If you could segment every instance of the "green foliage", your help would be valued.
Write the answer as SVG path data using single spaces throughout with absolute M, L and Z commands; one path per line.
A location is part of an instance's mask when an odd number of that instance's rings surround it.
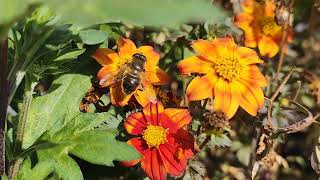
M 114 160 L 130 160 L 139 158 L 139 154 L 130 146 L 123 142 L 120 142 L 115 139 L 117 133 L 114 122 L 110 122 L 110 129 L 105 129 L 101 130 L 97 127 L 104 123 L 108 127 L 108 121 L 112 120 L 110 113 L 83 113 L 79 112 L 79 105 L 82 98 L 91 85 L 90 76 L 85 75 L 82 71 L 88 66 L 87 62 L 78 64 L 73 74 L 66 74 L 62 75 L 54 81 L 48 94 L 34 98 L 30 107 L 23 141 L 23 148 L 25 149 L 33 145 L 37 141 L 49 143 L 54 145 L 48 148 L 37 149 L 37 153 L 39 157 L 39 161 L 37 165 L 31 169 L 30 167 L 25 169 L 26 177 L 39 171 L 44 174 L 43 177 L 47 176 L 54 170 L 58 176 L 64 179 L 82 179 L 82 175 L 80 169 L 74 160 L 68 156 L 69 153 L 79 157 L 92 163 L 104 165 L 112 166 Z M 38 169 L 38 165 L 45 169 Z M 24 164 L 28 165 L 28 159 Z M 43 166 L 47 167 L 46 170 Z
M 226 134 L 220 133 L 215 133 L 217 134 L 212 134 L 211 137 L 211 141 L 210 139 L 209 145 L 211 146 L 226 147 L 231 146 L 232 142 Z
M 83 26 L 109 22 L 115 22 L 119 21 L 132 23 L 140 25 L 153 25 L 157 26 L 164 25 L 171 25 L 188 21 L 194 21 L 220 18 L 224 16 L 222 11 L 210 4 L 209 1 L 199 0 L 198 1 L 192 0 L 159 1 L 155 0 L 97 0 L 87 1 L 71 0 L 67 1 L 55 0 L 45 1 L 48 6 L 55 10 L 56 13 L 61 14 L 64 21 L 69 22 Z M 81 4 L 81 6 L 76 6 L 76 4 Z
M 79 35 L 81 39 L 84 44 L 92 45 L 101 43 L 107 40 L 107 34 L 105 32 L 97 30 L 91 29 L 87 29 L 89 30 L 83 30 L 79 32 Z

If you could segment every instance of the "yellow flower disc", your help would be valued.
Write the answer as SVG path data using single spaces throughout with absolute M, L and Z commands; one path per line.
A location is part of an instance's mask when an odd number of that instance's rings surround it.
M 167 142 L 167 140 L 166 138 L 168 133 L 167 130 L 160 126 L 150 125 L 148 125 L 146 130 L 143 133 L 143 138 L 146 142 L 149 148 L 154 147 L 160 147 L 158 146 Z

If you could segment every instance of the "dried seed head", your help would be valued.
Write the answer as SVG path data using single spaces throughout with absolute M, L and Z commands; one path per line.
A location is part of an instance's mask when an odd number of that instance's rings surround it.
M 202 122 L 202 126 L 204 131 L 222 131 L 227 127 L 229 127 L 229 122 L 225 114 L 221 111 L 215 111 L 213 112 L 207 112 L 203 114 L 204 119 Z

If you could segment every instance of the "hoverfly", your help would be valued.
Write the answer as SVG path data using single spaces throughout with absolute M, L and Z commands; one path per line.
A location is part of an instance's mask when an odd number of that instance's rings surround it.
M 128 62 L 123 65 L 116 71 L 107 75 L 100 80 L 99 84 L 103 87 L 109 86 L 116 83 L 121 83 L 121 88 L 124 95 L 128 95 L 132 93 L 139 88 L 139 90 L 143 90 L 143 85 L 142 81 L 147 79 L 144 77 L 145 69 L 145 65 L 147 60 L 145 56 L 140 53 L 136 53 L 132 55 L 132 59 Z
M 106 87 L 111 86 L 117 83 L 120 83 L 122 93 L 125 95 L 129 95 L 138 89 L 139 90 L 145 90 L 145 92 L 150 101 L 154 101 L 156 99 L 156 95 L 151 84 L 149 83 L 143 83 L 147 81 L 147 79 L 144 75 L 145 71 L 145 66 L 147 59 L 142 53 L 136 53 L 132 55 L 130 60 L 114 72 L 106 75 L 98 82 L 93 84 L 86 94 L 82 101 L 80 105 L 80 110 L 83 112 L 88 112 L 90 103 L 93 103 L 97 107 L 98 103 L 101 96 L 107 92 L 102 91 Z M 100 106 L 97 108 L 101 109 Z

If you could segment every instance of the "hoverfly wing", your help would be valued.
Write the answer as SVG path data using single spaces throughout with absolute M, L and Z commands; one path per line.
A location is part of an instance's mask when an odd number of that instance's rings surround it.
M 114 72 L 112 73 L 110 73 L 105 76 L 101 79 L 100 78 L 99 85 L 102 87 L 106 87 L 119 82 L 122 80 L 124 72 L 125 72 L 128 65 L 126 64 L 125 64 L 122 66 Z

